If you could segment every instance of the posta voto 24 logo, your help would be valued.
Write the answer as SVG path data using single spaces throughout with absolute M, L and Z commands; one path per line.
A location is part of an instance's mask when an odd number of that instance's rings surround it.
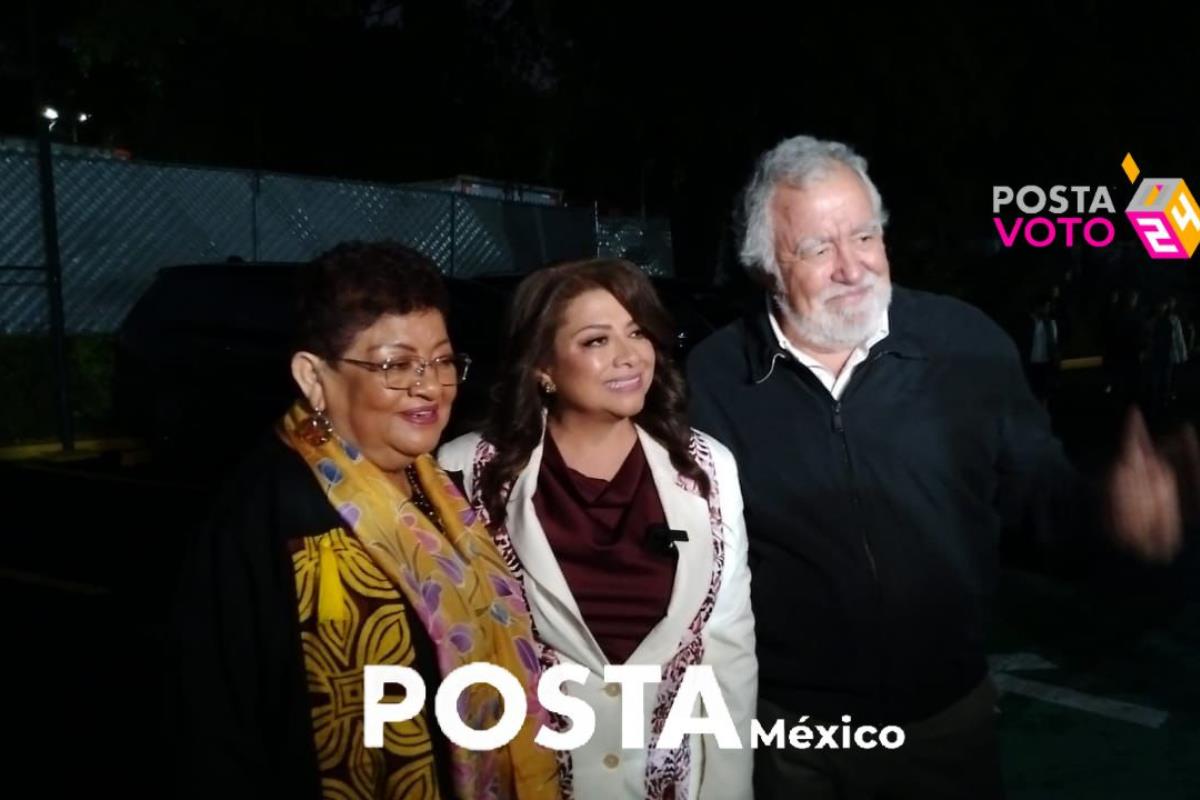
M 993 186 L 993 220 L 1003 246 L 1012 249 L 1020 239 L 1032 247 L 1047 248 L 1058 242 L 1070 248 L 1079 237 L 1091 247 L 1107 247 L 1115 239 L 1115 227 L 1111 217 L 1100 214 L 1117 215 L 1108 187 L 1054 185 L 1047 190 L 1038 185 L 1027 185 L 1015 190 L 1009 186 Z M 1125 215 L 1133 227 L 1148 255 L 1153 259 L 1190 259 L 1200 244 L 1200 215 L 1195 198 L 1182 178 L 1143 178 L 1125 209 Z M 1131 184 L 1137 181 L 1141 171 L 1131 155 L 1127 153 L 1121 165 Z M 1021 215 L 1005 219 L 1001 213 L 1014 204 Z

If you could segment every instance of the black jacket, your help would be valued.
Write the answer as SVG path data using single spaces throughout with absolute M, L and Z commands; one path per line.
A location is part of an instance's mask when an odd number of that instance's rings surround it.
M 859 719 L 909 721 L 931 715 L 965 694 L 985 676 L 987 621 L 998 570 L 997 540 L 1004 525 L 1032 521 L 1045 529 L 1073 516 L 1078 530 L 1095 499 L 1065 457 L 1042 409 L 1030 393 L 1012 340 L 980 311 L 955 299 L 895 287 L 888 334 L 858 367 L 839 402 L 778 343 L 763 309 L 719 331 L 698 346 L 689 360 L 692 423 L 729 446 L 738 460 L 748 528 L 762 696 L 793 711 L 835 721 L 847 713 Z
M 172 729 L 176 754 L 176 785 L 166 795 L 193 798 L 316 798 L 321 796 L 310 696 L 305 680 L 294 573 L 287 540 L 316 535 L 344 524 L 305 462 L 276 436 L 268 434 L 230 473 L 210 515 L 202 524 L 187 558 L 176 602 L 170 670 Z M 431 699 L 440 683 L 433 644 L 414 614 L 410 624 L 416 656 L 414 666 L 423 675 Z M 428 714 L 443 797 L 450 794 L 449 750 L 433 716 Z

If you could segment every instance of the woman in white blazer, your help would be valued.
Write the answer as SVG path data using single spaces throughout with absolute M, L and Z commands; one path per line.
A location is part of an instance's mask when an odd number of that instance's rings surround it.
M 468 495 L 487 518 L 499 546 L 522 583 L 547 663 L 584 665 L 589 673 L 585 684 L 564 682 L 563 693 L 584 700 L 595 712 L 596 727 L 590 741 L 562 757 L 566 791 L 579 800 L 595 798 L 734 800 L 752 797 L 750 722 L 756 702 L 757 672 L 745 526 L 736 463 L 726 447 L 686 425 L 683 381 L 670 359 L 671 323 L 648 278 L 629 262 L 598 260 L 562 265 L 533 273 L 519 286 L 510 311 L 503 359 L 491 415 L 480 432 L 460 437 L 439 450 L 439 461 L 449 471 L 461 471 Z M 720 747 L 711 734 L 689 734 L 678 749 L 654 748 L 688 666 L 710 666 L 742 747 Z M 659 667 L 663 681 L 644 685 L 641 748 L 622 749 L 622 684 L 604 682 L 604 668 L 611 663 Z M 693 719 L 711 716 L 702 699 L 686 710 Z

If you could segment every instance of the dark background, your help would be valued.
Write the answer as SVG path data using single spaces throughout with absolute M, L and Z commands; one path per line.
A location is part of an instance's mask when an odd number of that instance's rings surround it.
M 1161 8 L 1012 2 L 936 10 L 831 8 L 821 4 L 566 3 L 495 0 L 181 0 L 159 3 L 110 1 L 36 3 L 45 100 L 67 111 L 86 109 L 94 119 L 72 132 L 81 144 L 121 148 L 140 158 L 387 181 L 414 181 L 466 174 L 563 188 L 574 203 L 598 202 L 602 213 L 646 213 L 671 219 L 678 273 L 703 279 L 732 264 L 729 225 L 735 197 L 757 152 L 800 131 L 849 141 L 866 156 L 893 216 L 890 237 L 900 281 L 964 286 L 978 283 L 978 245 L 993 241 L 991 185 L 1077 183 L 1112 186 L 1119 213 L 1130 193 L 1118 163 L 1131 151 L 1147 175 L 1200 176 L 1200 116 L 1194 111 L 1194 15 L 1181 4 Z M 0 21 L 0 133 L 32 137 L 28 23 L 23 2 L 9 2 Z M 1133 241 L 1127 225 L 1118 238 Z
M 1124 220 L 1115 219 L 1118 241 L 1135 244 L 1130 252 L 1020 248 L 997 257 L 991 207 L 992 185 L 1108 185 L 1120 218 L 1131 191 L 1119 163 L 1131 151 L 1146 175 L 1182 176 L 1200 191 L 1200 117 L 1195 108 L 1197 14 L 1182 6 L 1004 3 L 929 12 L 818 5 L 503 2 L 493 1 L 226 0 L 41 2 L 32 36 L 24 1 L 0 5 L 0 136 L 35 137 L 34 77 L 41 77 L 44 100 L 64 112 L 55 140 L 128 151 L 135 158 L 408 183 L 462 174 L 562 188 L 571 204 L 597 204 L 603 214 L 661 216 L 671 221 L 677 275 L 700 282 L 741 280 L 736 261 L 735 197 L 759 151 L 796 132 L 843 139 L 863 152 L 890 211 L 889 250 L 896 281 L 964 296 L 1007 323 L 1038 293 L 1072 271 L 1075 337 L 1066 356 L 1097 355 L 1094 321 L 1109 287 L 1173 290 L 1194 309 L 1197 265 L 1149 260 Z M 172 732 L 162 721 L 161 668 L 169 600 L 186 532 L 202 516 L 218 471 L 182 477 L 153 464 L 130 464 L 114 458 L 0 464 L 9 510 L 0 565 L 0 602 L 8 627 L 5 679 L 14 747 L 4 748 L 0 766 L 32 777 L 32 797 L 72 797 L 109 790 L 147 797 L 171 796 L 167 759 Z M 1001 703 L 1006 777 L 1014 798 L 1200 797 L 1200 694 L 1200 557 L 1192 545 L 1171 569 L 1046 554 L 1019 538 L 1005 544 L 1006 570 L 991 653 L 1035 652 L 1057 665 L 1025 678 L 1170 712 L 1169 722 L 1154 730 L 1008 693 Z M 1065 371 L 1053 418 L 1070 451 L 1089 470 L 1107 464 L 1121 410 L 1105 396 L 1100 370 Z M 237 403 L 206 403 L 189 414 L 214 446 L 236 450 L 227 425 Z M 69 124 L 81 109 L 94 116 L 85 126 Z

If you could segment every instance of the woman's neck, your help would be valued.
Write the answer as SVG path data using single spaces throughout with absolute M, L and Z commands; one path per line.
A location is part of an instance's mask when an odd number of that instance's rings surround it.
M 599 417 L 566 412 L 551 415 L 548 419 L 548 430 L 565 462 L 569 467 L 587 476 L 604 480 L 611 480 L 620 468 L 637 441 L 636 427 L 630 418 Z
M 364 456 L 381 471 L 392 484 L 406 497 L 412 497 L 413 488 L 408 475 L 408 468 L 414 464 L 416 459 L 406 457 L 397 457 L 397 454 L 386 449 L 382 449 L 377 452 L 364 450 L 358 443 L 345 436 L 338 436 L 343 448 L 352 448 Z
M 398 470 L 385 473 L 388 478 L 401 492 L 406 497 L 411 497 L 413 493 L 413 488 L 408 476 L 407 467 L 403 467 Z

